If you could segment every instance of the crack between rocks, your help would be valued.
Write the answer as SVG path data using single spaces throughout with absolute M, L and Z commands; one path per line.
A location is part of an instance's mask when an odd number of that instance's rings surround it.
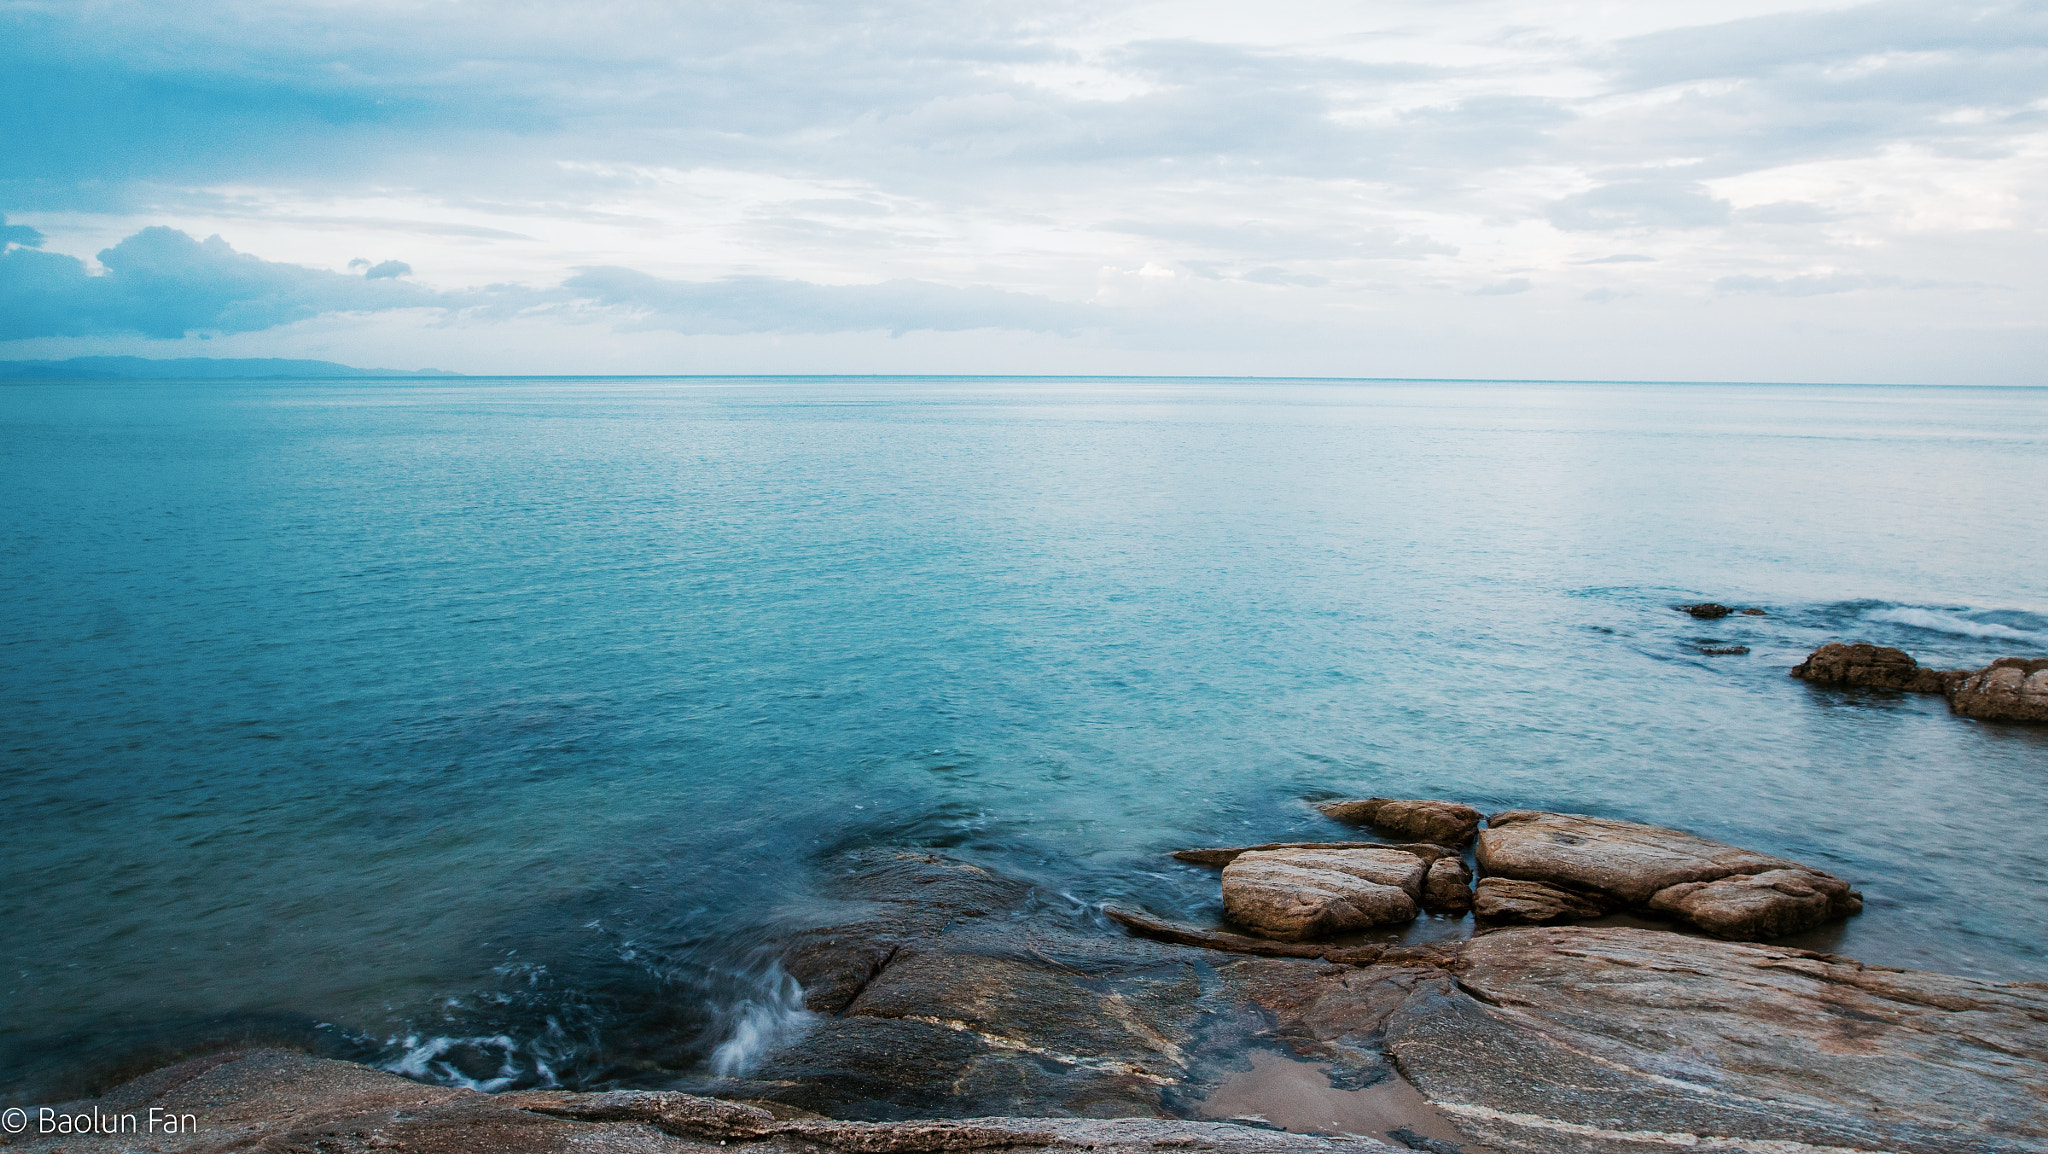
M 847 1017 L 853 1006 L 864 993 L 882 974 L 904 947 L 899 943 L 891 946 L 881 960 L 861 982 L 847 999 L 837 1016 Z

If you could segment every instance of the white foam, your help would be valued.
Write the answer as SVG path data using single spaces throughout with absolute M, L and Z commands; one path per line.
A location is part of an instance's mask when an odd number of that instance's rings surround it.
M 1873 611 L 1865 615 L 1868 620 L 1899 624 L 1927 630 L 1968 637 L 2034 642 L 2048 642 L 2048 634 L 2023 630 L 1997 623 L 1976 621 L 1952 612 L 1919 608 L 1901 607 Z
M 777 964 L 771 964 L 758 980 L 752 995 L 715 1011 L 729 1022 L 727 1037 L 714 1048 L 710 1061 L 712 1072 L 719 1077 L 737 1077 L 752 1072 L 768 1054 L 793 1042 L 808 1030 L 817 1017 L 805 1009 L 801 986 Z
M 407 1051 L 399 1058 L 382 1066 L 387 1071 L 439 1084 L 485 1092 L 495 1092 L 509 1087 L 516 1082 L 520 1074 L 517 1061 L 517 1044 L 508 1035 L 463 1038 L 438 1036 L 423 1039 L 410 1035 L 403 1041 Z M 503 1058 L 496 1077 L 478 1079 L 467 1076 L 452 1061 L 440 1060 L 448 1052 L 461 1047 L 502 1050 Z M 554 1085 L 553 1073 L 543 1064 L 536 1062 L 545 1085 Z

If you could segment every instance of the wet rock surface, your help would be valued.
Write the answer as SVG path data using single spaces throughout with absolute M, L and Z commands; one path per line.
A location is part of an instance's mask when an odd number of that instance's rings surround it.
M 1790 676 L 1820 685 L 1888 689 L 1926 693 L 1943 693 L 1966 675 L 1966 671 L 1944 671 L 1920 667 L 1912 656 L 1899 649 L 1868 644 L 1833 642 L 1818 648 L 1790 672 Z
M 1337 820 L 1369 825 L 1395 836 L 1451 847 L 1461 847 L 1472 842 L 1484 815 L 1470 806 L 1448 801 L 1368 798 L 1321 802 L 1315 807 L 1325 815 Z
M 1678 610 L 1700 619 L 1717 619 L 1729 616 L 1736 611 L 1729 606 L 1714 602 L 1705 602 L 1677 606 Z
M 1229 920 L 1264 936 L 1293 941 L 1334 936 L 1380 925 L 1410 921 L 1418 915 L 1430 861 L 1404 850 L 1389 848 L 1291 848 L 1243 853 L 1223 869 L 1222 886 L 1225 913 Z
M 0 1146 L 48 1154 L 126 1151 L 195 1152 L 263 1151 L 344 1154 L 703 1154 L 740 1148 L 768 1154 L 845 1151 L 861 1154 L 921 1154 L 925 1152 L 1090 1150 L 1134 1154 L 1199 1151 L 1233 1154 L 1372 1154 L 1400 1148 L 1360 1137 L 1316 1137 L 1242 1125 L 1136 1118 L 1097 1120 L 1010 1117 L 870 1123 L 807 1116 L 788 1110 L 659 1091 L 588 1093 L 537 1092 L 497 1095 L 423 1085 L 357 1065 L 274 1049 L 225 1053 L 175 1066 L 119 1088 L 102 1099 L 63 1108 L 150 1119 L 150 1110 L 194 1121 L 190 1133 L 59 1135 L 0 1136 Z
M 2032 722 L 2048 722 L 2048 658 L 2025 659 L 2001 658 L 1982 670 L 1971 673 L 1954 683 L 1949 695 L 1951 709 L 1957 714 L 1982 720 Z

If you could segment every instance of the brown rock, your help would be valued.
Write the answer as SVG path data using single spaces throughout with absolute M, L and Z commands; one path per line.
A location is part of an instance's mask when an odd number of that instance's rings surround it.
M 57 1107 L 68 1116 L 136 1116 L 133 1132 L 86 1134 L 0 1136 L 0 1147 L 39 1154 L 124 1154 L 143 1149 L 168 1154 L 222 1154 L 229 1151 L 310 1151 L 340 1154 L 726 1154 L 743 1145 L 766 1154 L 963 1154 L 970 1151 L 1030 1154 L 1084 1150 L 1112 1154 L 1183 1154 L 1190 1149 L 1228 1154 L 1390 1154 L 1395 1148 L 1371 1139 L 1318 1137 L 1228 1124 L 1142 1118 L 1105 1119 L 1009 1117 L 881 1122 L 845 1121 L 673 1092 L 628 1090 L 599 1093 L 531 1092 L 498 1096 L 419 1084 L 358 1065 L 274 1050 L 223 1053 L 175 1066 L 117 1088 L 102 1099 Z M 190 1131 L 144 1133 L 152 1111 L 194 1123 Z
M 1397 849 L 1286 849 L 1243 853 L 1224 868 L 1222 880 L 1225 917 L 1266 937 L 1296 941 L 1358 931 L 1376 925 L 1413 920 L 1417 913 L 1428 865 L 1422 857 Z
M 1677 606 L 1679 610 L 1696 618 L 1707 619 L 1716 619 L 1728 616 L 1734 611 L 1728 606 L 1712 602 L 1701 603 Z
M 1461 858 L 1446 855 L 1431 864 L 1425 881 L 1423 904 L 1425 909 L 1438 913 L 1460 913 L 1472 908 L 1473 900 L 1470 871 Z
M 1286 849 L 1332 849 L 1393 848 L 1408 851 L 1431 861 L 1451 851 L 1442 846 L 1429 843 L 1404 843 L 1390 846 L 1385 842 L 1340 841 L 1336 842 L 1294 842 L 1264 843 L 1250 846 L 1193 848 L 1174 851 L 1170 856 L 1185 863 L 1222 867 L 1246 852 Z
M 2048 985 L 2016 985 L 1869 966 L 1825 955 L 1631 927 L 1508 928 L 1470 940 L 1461 952 L 1455 984 L 1418 970 L 1416 992 L 1386 1020 L 1387 1049 L 1428 1100 L 1480 1142 L 1505 1151 L 1612 1154 L 1691 1150 L 1930 1154 L 2017 1154 L 2048 1149 Z
M 1480 878 L 1472 903 L 1473 912 L 1478 919 L 1486 922 L 1520 924 L 1536 924 L 1597 917 L 1611 911 L 1614 904 L 1596 896 L 1578 893 L 1542 882 L 1496 877 Z
M 1830 920 L 1861 912 L 1861 898 L 1840 878 L 1803 869 L 1790 869 L 1735 875 L 1707 882 L 1685 883 L 1660 890 L 1649 899 L 1647 908 L 1677 917 L 1719 937 L 1735 940 L 1764 940 L 1806 930 Z
M 1476 855 L 1482 874 L 1552 883 L 1580 891 L 1604 895 L 1621 904 L 1640 905 L 1661 889 L 1687 882 L 1708 881 L 1737 874 L 1804 868 L 1799 863 L 1722 844 L 1679 831 L 1639 823 L 1579 815 L 1528 811 L 1510 811 L 1493 816 L 1479 839 Z
M 1477 809 L 1457 803 L 1438 800 L 1409 800 L 1370 798 L 1321 802 L 1315 807 L 1325 815 L 1341 821 L 1371 825 L 1394 835 L 1435 844 L 1459 847 L 1471 842 L 1483 816 Z
M 1739 610 L 1741 614 L 1747 616 L 1767 616 L 1767 611 L 1761 608 L 1751 607 Z
M 980 917 L 1015 904 L 1027 895 L 1031 887 L 1012 879 L 997 877 L 967 862 L 926 852 L 884 848 L 858 851 L 842 859 L 839 870 L 824 884 L 822 896 L 845 903 L 846 916 L 833 924 L 800 931 L 787 942 L 781 956 L 782 967 L 802 985 L 807 1010 L 837 1014 L 873 979 L 903 945 L 935 935 L 955 921 Z
M 1911 656 L 1899 649 L 1868 644 L 1831 642 L 1814 651 L 1805 661 L 1791 671 L 1790 675 L 1816 684 L 1889 689 L 1926 693 L 1943 693 L 1966 675 L 1966 671 L 1945 671 L 1921 668 Z
M 1951 710 L 1960 715 L 1984 720 L 2048 722 L 2048 658 L 2026 659 L 2008 657 L 1996 660 L 1988 667 L 1966 675 L 1951 690 L 1949 699 Z

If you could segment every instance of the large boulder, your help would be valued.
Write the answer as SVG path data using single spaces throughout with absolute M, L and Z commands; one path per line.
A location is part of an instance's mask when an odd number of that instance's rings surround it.
M 1358 824 L 1368 824 L 1387 833 L 1417 841 L 1460 848 L 1473 839 L 1483 815 L 1472 807 L 1449 801 L 1368 798 L 1327 801 L 1315 806 L 1320 812 L 1337 820 Z
M 1511 811 L 1494 816 L 1479 838 L 1476 856 L 1482 872 L 1495 877 L 1545 883 L 1563 891 L 1665 914 L 1724 937 L 1751 940 L 1775 937 L 1861 910 L 1860 898 L 1840 879 L 1797 862 L 1715 842 L 1680 831 L 1633 822 L 1569 814 Z M 1482 881 L 1481 906 L 1487 905 Z
M 1429 862 L 1420 856 L 1400 849 L 1333 849 L 1299 848 L 1242 853 L 1223 869 L 1222 886 L 1226 918 L 1264 936 L 1291 941 L 1321 938 L 1414 919 L 1419 911 Z
M 1757 874 L 1739 874 L 1707 882 L 1684 883 L 1660 890 L 1649 899 L 1647 908 L 1681 919 L 1713 935 L 1734 940 L 1764 940 L 1796 933 L 1861 911 L 1862 900 L 1839 878 L 1805 869 L 1779 869 Z
M 1926 693 L 1943 693 L 1967 675 L 1966 671 L 1955 670 L 1945 671 L 1919 667 L 1913 657 L 1899 649 L 1868 644 L 1831 642 L 1816 650 L 1790 672 L 1790 676 L 1821 685 L 1888 689 Z
M 1959 715 L 1985 720 L 2048 722 L 2048 658 L 2025 659 L 2008 657 L 1996 660 L 1990 666 L 1964 676 L 1949 693 L 1950 708 Z
M 1472 910 L 1481 923 L 1538 924 L 1597 917 L 1611 911 L 1615 904 L 1600 897 L 1575 892 L 1543 882 L 1488 876 L 1480 880 L 1473 898 Z

